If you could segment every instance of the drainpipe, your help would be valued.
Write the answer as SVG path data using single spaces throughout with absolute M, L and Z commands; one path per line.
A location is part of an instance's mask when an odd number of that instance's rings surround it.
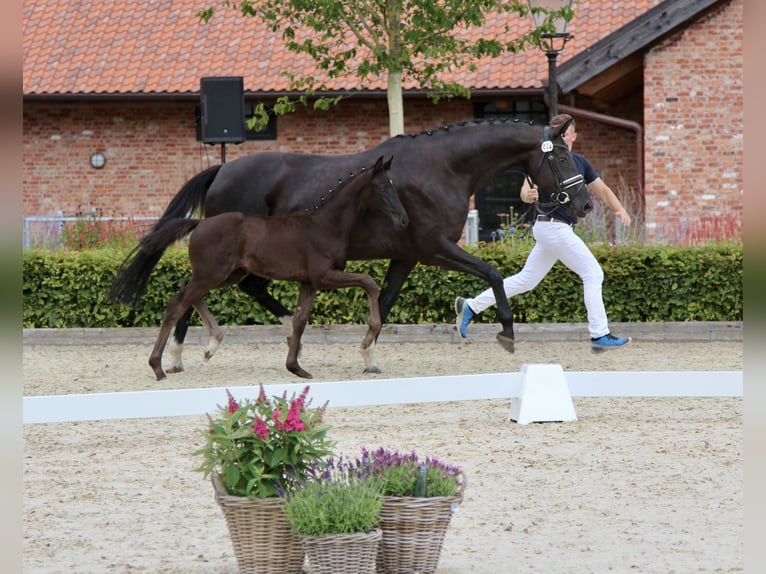
M 641 203 L 641 207 L 643 212 L 644 173 L 643 154 L 643 130 L 640 124 L 636 122 L 619 118 L 566 105 L 559 104 L 558 109 L 559 113 L 566 113 L 576 118 L 582 118 L 630 130 L 635 133 L 636 147 L 636 180 L 639 186 L 638 197 Z

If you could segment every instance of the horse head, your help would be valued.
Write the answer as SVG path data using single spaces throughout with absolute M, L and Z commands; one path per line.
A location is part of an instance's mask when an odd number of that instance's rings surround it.
M 578 171 L 569 149 L 562 137 L 572 120 L 570 120 L 557 128 L 545 126 L 536 168 L 533 172 L 532 180 L 541 189 L 549 193 L 552 201 L 551 207 L 562 206 L 573 216 L 579 218 L 584 216 L 594 208 L 582 175 Z
M 401 202 L 395 187 L 388 173 L 393 160 L 393 156 L 384 162 L 384 156 L 380 156 L 372 167 L 372 176 L 368 185 L 372 193 L 368 194 L 367 206 L 379 211 L 388 217 L 396 230 L 403 230 L 409 225 L 409 218 L 405 209 Z

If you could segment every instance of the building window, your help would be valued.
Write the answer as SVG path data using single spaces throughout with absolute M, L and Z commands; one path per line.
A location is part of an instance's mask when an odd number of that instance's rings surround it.
M 520 170 L 512 169 L 497 176 L 475 194 L 475 204 L 479 217 L 479 241 L 493 241 L 493 234 L 504 224 L 512 223 L 528 210 L 529 205 L 521 201 L 520 192 L 525 176 Z M 517 118 L 521 121 L 535 121 L 545 123 L 548 119 L 548 111 L 543 101 L 533 100 L 508 99 L 475 104 L 474 108 L 475 118 Z
M 260 131 L 251 130 L 246 128 L 245 137 L 247 141 L 266 140 L 277 140 L 277 121 L 276 114 L 274 114 L 272 108 L 268 107 L 269 122 L 266 127 Z M 196 137 L 197 141 L 202 141 L 201 128 L 201 111 L 199 106 L 195 106 L 196 130 Z M 249 111 L 245 110 L 245 121 L 253 117 L 254 106 L 250 105 Z
M 271 106 L 266 106 L 268 114 L 269 120 L 268 124 L 260 131 L 246 129 L 246 138 L 248 141 L 253 140 L 277 140 L 277 117 Z M 245 116 L 246 121 L 253 117 L 254 113 L 254 107 L 251 103 L 249 112 L 246 111 Z

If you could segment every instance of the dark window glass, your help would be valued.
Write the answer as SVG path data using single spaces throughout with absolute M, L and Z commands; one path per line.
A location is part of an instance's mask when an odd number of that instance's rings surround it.
M 269 121 L 267 125 L 260 131 L 246 129 L 246 140 L 277 140 L 277 117 L 272 108 L 267 106 Z M 251 106 L 249 114 L 246 111 L 245 118 L 247 120 L 253 117 L 253 106 Z
M 271 108 L 268 108 L 269 116 L 269 122 L 265 128 L 258 132 L 254 130 L 246 129 L 245 135 L 247 140 L 251 141 L 256 140 L 277 140 L 277 119 Z M 197 141 L 201 141 L 201 111 L 199 106 L 195 106 L 196 136 Z M 245 121 L 249 120 L 253 115 L 253 106 L 250 106 L 250 110 L 245 112 Z
M 522 215 L 527 212 L 530 206 L 520 200 L 520 190 L 525 177 L 524 173 L 516 169 L 512 169 L 497 176 L 476 193 L 475 204 L 479 217 L 479 241 L 492 241 L 492 234 L 502 226 L 512 223 Z M 510 99 L 492 102 L 475 104 L 475 117 L 480 118 L 517 118 L 521 121 L 530 121 L 547 122 L 548 112 L 543 101 Z

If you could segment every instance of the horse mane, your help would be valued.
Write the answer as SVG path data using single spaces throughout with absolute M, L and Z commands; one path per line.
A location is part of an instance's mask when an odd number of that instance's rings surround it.
M 349 183 L 364 172 L 373 169 L 374 165 L 363 167 L 357 172 L 349 171 L 347 177 L 343 179 L 339 179 L 337 185 L 333 188 L 327 190 L 324 194 L 320 195 L 318 202 L 314 204 L 313 208 L 304 208 L 303 213 L 309 213 L 314 211 L 327 204 L 327 202 Z
M 402 134 L 395 136 L 391 139 L 402 139 L 407 138 L 412 139 L 424 136 L 431 136 L 440 133 L 446 133 L 452 129 L 469 128 L 477 126 L 513 123 L 523 123 L 517 116 L 512 118 L 477 118 L 443 126 L 433 130 L 426 130 L 416 134 Z M 529 125 L 546 125 L 533 120 L 529 120 L 525 122 Z

